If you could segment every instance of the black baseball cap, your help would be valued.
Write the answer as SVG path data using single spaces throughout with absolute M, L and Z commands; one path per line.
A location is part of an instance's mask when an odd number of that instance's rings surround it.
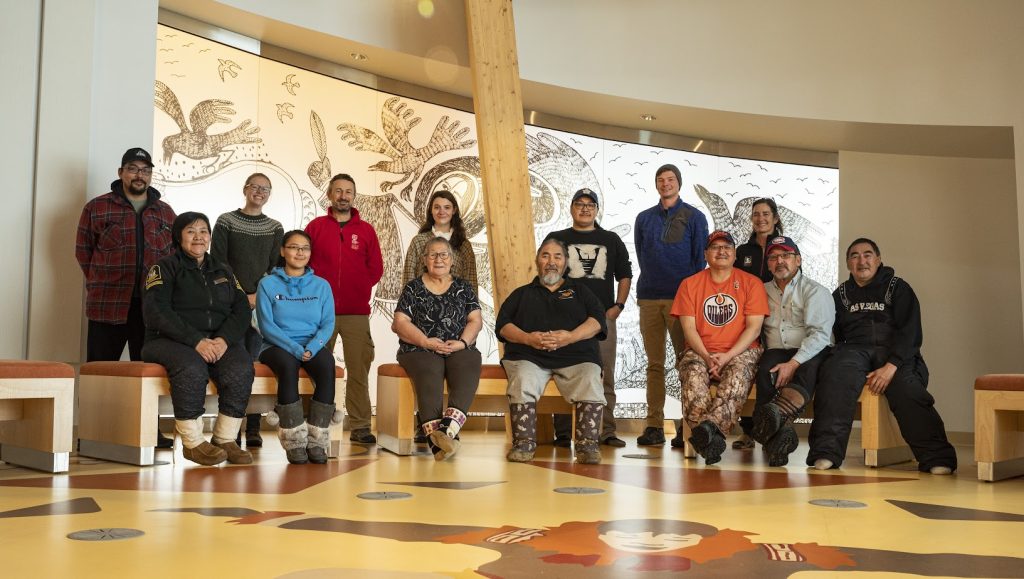
M 572 198 L 572 202 L 574 202 L 582 197 L 590 197 L 595 204 L 599 204 L 598 194 L 592 190 L 588 188 L 583 188 L 575 192 Z
M 122 167 L 133 161 L 141 161 L 145 163 L 150 167 L 154 167 L 151 156 L 146 150 L 137 147 L 135 148 L 131 148 L 126 151 L 122 157 L 121 165 Z

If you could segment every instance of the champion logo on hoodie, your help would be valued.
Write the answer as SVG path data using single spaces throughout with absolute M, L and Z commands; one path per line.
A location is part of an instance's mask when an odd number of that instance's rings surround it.
M 294 297 L 281 294 L 276 294 L 274 297 L 275 300 L 280 301 L 290 301 L 301 302 L 318 301 L 320 297 L 316 296 L 298 296 Z

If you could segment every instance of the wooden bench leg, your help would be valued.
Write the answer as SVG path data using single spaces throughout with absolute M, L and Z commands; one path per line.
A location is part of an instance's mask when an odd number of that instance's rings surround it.
M 0 460 L 21 466 L 53 473 L 68 471 L 72 439 L 74 384 L 71 378 L 6 379 L 0 388 Z
M 79 455 L 142 466 L 154 465 L 154 459 L 158 418 L 160 379 L 81 375 L 79 385 Z
M 871 467 L 879 467 L 913 460 L 913 454 L 900 433 L 898 425 L 885 397 L 873 394 L 865 390 L 860 397 L 862 430 L 862 443 L 865 465 Z
M 975 392 L 975 456 L 978 466 L 978 479 L 991 482 L 1024 475 L 1024 392 L 980 390 Z
M 414 438 L 415 434 L 414 414 L 415 410 L 415 395 L 408 379 L 386 376 L 377 376 L 377 428 L 378 446 L 398 455 L 412 455 L 415 450 Z

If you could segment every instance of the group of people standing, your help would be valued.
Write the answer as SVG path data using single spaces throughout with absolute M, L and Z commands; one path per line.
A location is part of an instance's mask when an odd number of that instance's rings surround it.
M 354 206 L 357 185 L 349 174 L 337 174 L 329 182 L 327 214 L 290 233 L 261 211 L 272 193 L 271 179 L 261 173 L 250 174 L 243 187 L 245 207 L 219 216 L 214 228 L 201 212 L 174 213 L 151 185 L 153 163 L 148 152 L 135 147 L 126 152 L 110 192 L 87 203 L 78 227 L 76 255 L 87 280 L 88 360 L 117 360 L 128 343 L 130 359 L 160 363 L 167 369 L 175 418 L 185 457 L 201 464 L 253 462 L 239 435 L 254 378 L 253 359 L 266 363 L 278 377 L 278 401 L 267 422 L 279 425 L 279 436 L 290 463 L 326 463 L 330 425 L 343 419 L 335 404 L 334 345 L 340 337 L 348 376 L 345 399 L 352 442 L 373 444 L 368 374 L 375 352 L 369 325 L 371 291 L 384 272 L 377 234 Z M 710 465 L 719 461 L 753 382 L 758 391 L 756 410 L 733 448 L 750 448 L 762 442 L 772 466 L 784 465 L 799 442 L 791 423 L 813 399 L 815 413 L 808 464 L 823 470 L 842 465 L 860 387 L 886 396 L 923 471 L 946 474 L 956 469 L 956 457 L 927 388 L 927 369 L 921 356 L 920 306 L 910 286 L 882 264 L 874 241 L 858 238 L 846 251 L 851 277 L 832 294 L 802 274 L 799 247 L 785 235 L 775 202 L 764 198 L 753 203 L 751 238 L 739 248 L 728 231 L 709 232 L 704 214 L 680 199 L 681 173 L 675 165 L 663 165 L 654 176 L 661 202 L 637 216 L 633 237 L 641 271 L 637 289 L 641 333 L 647 357 L 647 425 L 637 444 L 663 445 L 666 337 L 673 346 L 682 389 L 684 419 L 692 431 L 689 441 Z M 601 461 L 599 445 L 625 446 L 614 425 L 616 320 L 625 308 L 634 272 L 623 239 L 598 224 L 599 194 L 582 188 L 571 199 L 572 227 L 549 234 L 536 254 L 537 278 L 512 292 L 496 313 L 495 333 L 506 346 L 502 363 L 507 373 L 513 444 L 506 458 L 518 462 L 533 460 L 536 448 L 536 402 L 550 379 L 576 408 L 575 460 L 591 465 Z M 438 190 L 428 199 L 425 223 L 409 244 L 392 328 L 399 338 L 398 361 L 414 383 L 422 438 L 438 461 L 453 456 L 479 382 L 482 358 L 475 344 L 483 325 L 475 259 L 454 194 Z M 203 434 L 201 418 L 208 379 L 218 384 L 219 411 L 210 443 Z M 316 385 L 307 412 L 297 393 L 300 367 Z M 571 444 L 572 419 L 565 415 L 555 419 L 556 444 Z M 259 447 L 259 415 L 249 416 L 245 446 Z M 681 430 L 671 445 L 684 446 Z

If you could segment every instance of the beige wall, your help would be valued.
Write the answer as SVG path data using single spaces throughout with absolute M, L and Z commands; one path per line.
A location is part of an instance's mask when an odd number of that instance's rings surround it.
M 973 382 L 976 375 L 995 372 L 1024 373 L 1024 336 L 1019 322 L 1022 316 L 1015 184 L 1013 161 L 888 155 L 840 152 L 840 252 L 856 237 L 868 237 L 878 242 L 884 262 L 912 285 L 921 302 L 924 332 L 923 352 L 931 373 L 930 388 L 949 431 L 973 431 Z M 839 271 L 849 273 L 843 261 Z

